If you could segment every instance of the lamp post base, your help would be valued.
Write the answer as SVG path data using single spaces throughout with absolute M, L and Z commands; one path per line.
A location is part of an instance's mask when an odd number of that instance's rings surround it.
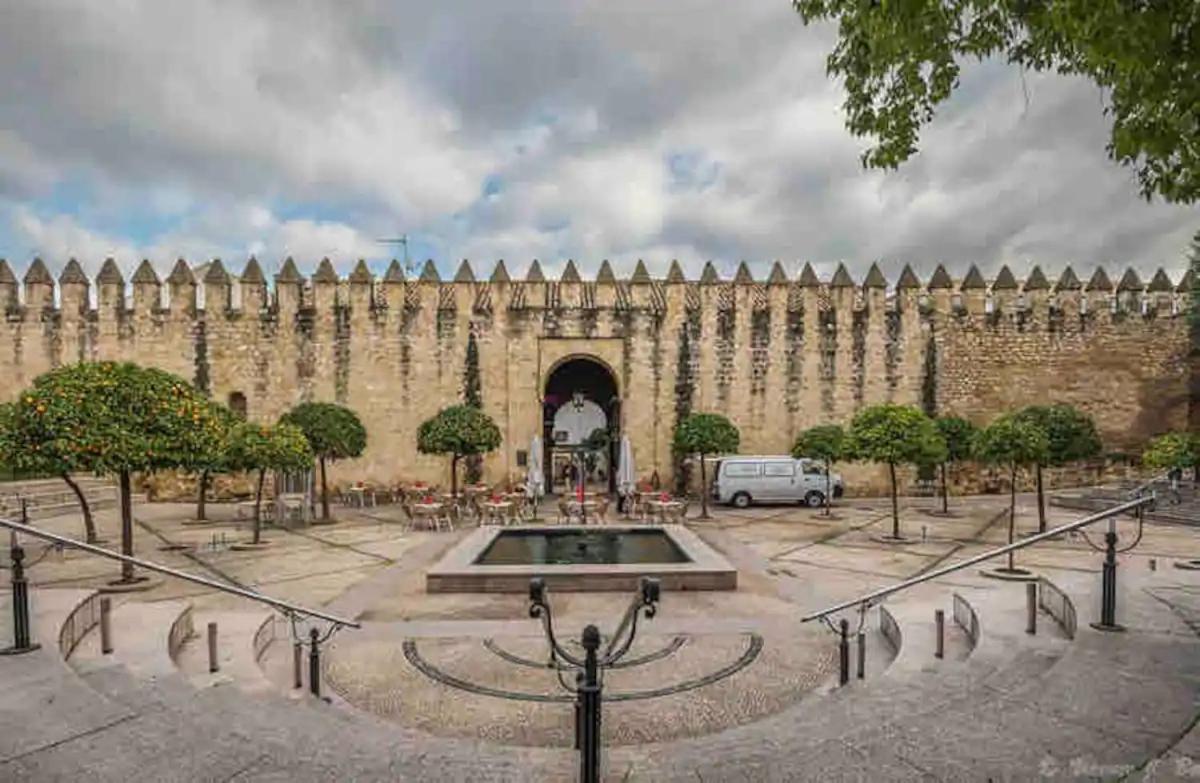
M 1110 632 L 1123 632 L 1127 630 L 1126 627 L 1118 624 L 1108 624 L 1096 621 L 1089 624 L 1091 628 L 1099 631 Z
M 9 656 L 27 653 L 35 651 L 41 648 L 41 643 L 32 643 L 24 647 L 11 646 L 6 648 L 0 649 L 0 656 Z

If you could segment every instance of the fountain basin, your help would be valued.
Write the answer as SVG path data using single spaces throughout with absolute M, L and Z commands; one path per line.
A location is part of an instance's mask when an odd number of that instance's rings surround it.
M 609 525 L 577 526 L 537 526 L 483 527 L 469 534 L 426 573 L 426 592 L 527 592 L 530 578 L 542 577 L 553 591 L 627 591 L 635 588 L 641 575 L 657 577 L 665 590 L 732 590 L 737 588 L 737 572 L 727 560 L 688 529 L 678 525 Z

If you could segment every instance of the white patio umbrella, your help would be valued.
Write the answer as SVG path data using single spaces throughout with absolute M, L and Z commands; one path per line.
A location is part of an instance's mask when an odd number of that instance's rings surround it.
M 627 498 L 632 494 L 636 481 L 631 442 L 627 435 L 622 435 L 619 451 L 616 482 L 617 490 L 622 497 Z M 624 504 L 628 513 L 628 499 Z
M 536 518 L 536 508 L 538 502 L 545 492 L 544 480 L 543 457 L 542 441 L 540 436 L 535 435 L 532 440 L 527 462 L 526 493 L 533 500 Z

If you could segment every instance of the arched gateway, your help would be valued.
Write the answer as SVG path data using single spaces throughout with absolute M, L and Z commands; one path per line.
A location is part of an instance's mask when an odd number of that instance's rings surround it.
M 606 364 L 593 356 L 578 355 L 564 358 L 552 367 L 546 378 L 542 400 L 545 455 L 546 486 L 549 492 L 560 492 L 571 486 L 571 479 L 582 463 L 586 485 L 612 490 L 615 486 L 614 470 L 620 442 L 620 396 L 615 376 Z M 593 443 L 603 434 L 607 434 L 607 445 L 595 450 L 584 448 L 590 439 Z

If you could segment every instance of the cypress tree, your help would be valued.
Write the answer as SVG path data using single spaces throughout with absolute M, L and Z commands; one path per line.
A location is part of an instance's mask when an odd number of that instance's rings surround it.
M 478 348 L 474 328 L 469 331 L 464 369 L 463 398 L 465 405 L 482 411 L 482 396 Z M 472 484 L 478 483 L 482 478 L 482 455 L 471 455 L 465 458 L 466 472 L 466 480 Z

